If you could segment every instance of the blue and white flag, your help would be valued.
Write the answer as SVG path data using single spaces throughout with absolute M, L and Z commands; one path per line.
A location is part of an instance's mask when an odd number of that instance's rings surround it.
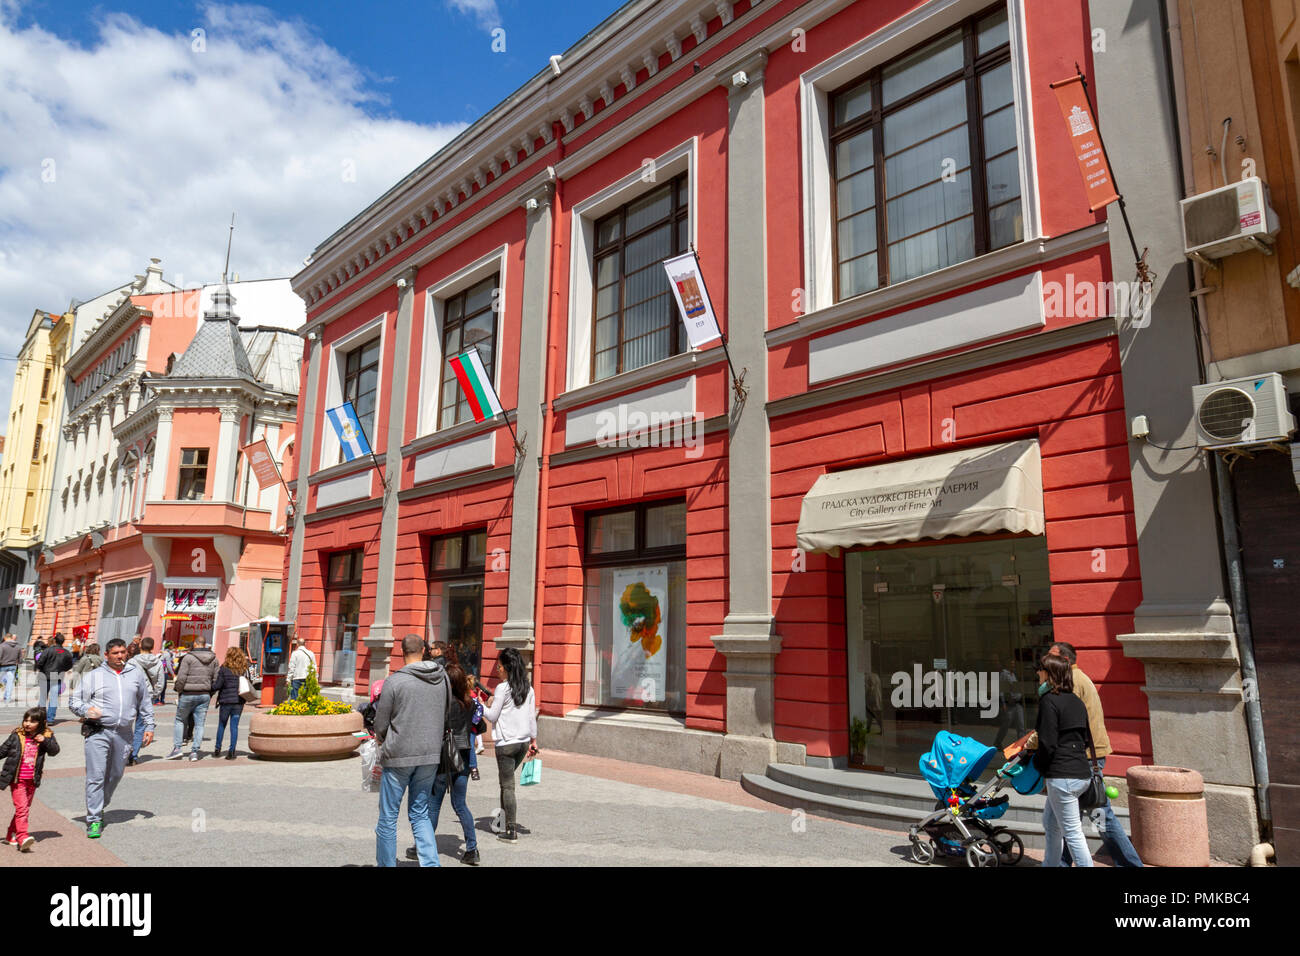
M 341 445 L 345 461 L 349 462 L 358 457 L 371 455 L 372 451 L 369 445 L 364 431 L 351 402 L 345 402 L 343 405 L 326 410 L 326 415 L 333 427 Z

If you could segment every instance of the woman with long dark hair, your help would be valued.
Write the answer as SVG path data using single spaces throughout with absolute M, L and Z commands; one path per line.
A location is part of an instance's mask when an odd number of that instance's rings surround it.
M 469 779 L 470 737 L 472 729 L 472 719 L 477 703 L 471 693 L 467 674 L 456 662 L 445 664 L 451 695 L 449 706 L 448 724 L 457 748 L 461 753 L 465 770 L 453 776 L 443 768 L 435 779 L 430 814 L 435 833 L 444 796 L 450 788 L 452 807 L 461 823 L 466 845 L 460 862 L 476 866 L 480 861 L 476 840 L 475 821 L 466 804 L 467 783 Z
M 537 731 L 535 698 L 522 657 L 515 648 L 505 648 L 499 655 L 495 668 L 499 681 L 493 697 L 489 701 L 485 717 L 493 726 L 494 748 L 498 765 L 501 805 L 505 815 L 504 829 L 497 839 L 510 844 L 517 843 L 515 776 L 523 761 L 537 754 L 536 739 Z
M 1045 837 L 1044 867 L 1061 866 L 1063 845 L 1068 845 L 1074 865 L 1089 867 L 1093 865 L 1082 826 L 1078 797 L 1088 789 L 1091 773 L 1087 750 L 1090 737 L 1088 715 L 1084 704 L 1073 692 L 1073 679 L 1070 664 L 1065 658 L 1048 655 L 1041 659 L 1038 669 L 1040 699 L 1037 720 L 1037 749 L 1033 762 L 1045 779 L 1046 802 L 1043 813 Z

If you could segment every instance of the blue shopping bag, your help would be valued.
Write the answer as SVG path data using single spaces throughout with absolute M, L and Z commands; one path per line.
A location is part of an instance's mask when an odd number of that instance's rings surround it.
M 540 783 L 542 774 L 542 761 L 540 757 L 536 757 L 531 760 L 523 764 L 520 781 L 520 786 L 525 786 L 534 785 Z

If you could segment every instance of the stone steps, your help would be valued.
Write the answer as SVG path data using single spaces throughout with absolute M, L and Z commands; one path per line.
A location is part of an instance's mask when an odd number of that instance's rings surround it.
M 784 807 L 803 810 L 812 815 L 903 832 L 934 810 L 935 799 L 927 784 L 920 778 L 863 771 L 839 770 L 783 764 L 770 764 L 764 775 L 746 774 L 742 776 L 742 787 L 749 793 Z M 1027 848 L 1042 850 L 1043 846 L 1042 810 L 1045 802 L 1042 796 L 1022 796 L 1007 788 L 1011 798 L 1008 812 L 994 823 L 1016 832 Z M 1085 823 L 1085 831 L 1094 854 L 1100 845 L 1089 823 Z M 1116 814 L 1126 822 L 1127 810 L 1115 807 Z

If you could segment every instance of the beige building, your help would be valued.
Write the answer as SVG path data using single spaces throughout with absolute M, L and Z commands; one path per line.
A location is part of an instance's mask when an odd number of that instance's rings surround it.
M 34 563 L 41 543 L 48 506 L 56 439 L 61 418 L 63 366 L 71 340 L 72 311 L 63 315 L 35 310 L 17 360 L 3 456 L 0 460 L 0 613 L 0 630 L 13 631 L 26 640 L 33 616 L 18 592 L 18 585 L 36 582 Z

